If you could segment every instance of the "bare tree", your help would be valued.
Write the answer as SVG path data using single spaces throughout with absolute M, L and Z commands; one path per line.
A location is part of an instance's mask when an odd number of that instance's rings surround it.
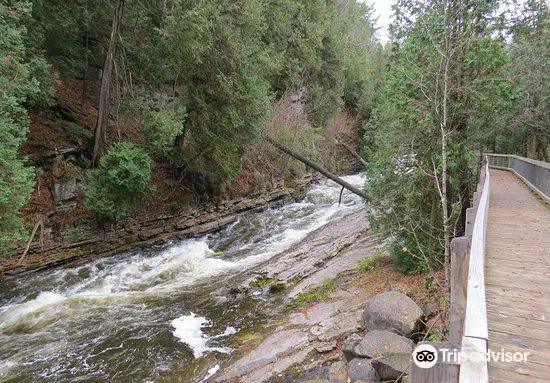
M 94 148 L 92 162 L 92 166 L 97 166 L 100 158 L 104 153 L 106 144 L 107 131 L 109 116 L 110 92 L 112 77 L 112 71 L 116 49 L 116 43 L 123 17 L 124 4 L 125 0 L 118 0 L 115 11 L 105 62 L 103 69 L 97 118 L 96 123 Z

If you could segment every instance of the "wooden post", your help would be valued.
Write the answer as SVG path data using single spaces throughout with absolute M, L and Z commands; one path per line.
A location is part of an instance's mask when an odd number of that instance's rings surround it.
M 471 208 L 466 209 L 465 230 L 465 236 L 469 238 L 471 238 L 473 233 L 473 229 L 475 220 L 476 211 L 475 207 L 471 207 Z
M 451 350 L 457 350 L 458 347 L 449 342 L 443 343 L 420 342 L 418 345 L 425 344 L 429 344 L 438 350 L 438 361 L 432 368 L 419 368 L 411 359 L 410 376 L 410 383 L 458 383 L 459 368 L 458 361 L 454 358 L 449 358 L 449 360 L 444 360 L 444 352 L 441 350 L 446 350 L 448 356 L 452 355 L 457 356 L 458 353 L 450 353 Z
M 464 318 L 466 310 L 466 301 L 468 264 L 467 260 L 469 253 L 470 238 L 466 237 L 457 237 L 452 240 L 451 245 L 451 288 L 450 321 L 450 341 L 455 344 L 460 344 L 463 336 Z

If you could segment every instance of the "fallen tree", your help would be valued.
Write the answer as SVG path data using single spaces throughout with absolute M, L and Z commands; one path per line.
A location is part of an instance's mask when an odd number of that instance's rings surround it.
M 366 200 L 369 199 L 366 194 L 356 187 L 343 180 L 323 167 L 313 162 L 300 154 L 277 141 L 267 136 L 266 140 L 282 152 L 289 155 L 313 169 L 340 185 L 344 188 L 361 197 Z

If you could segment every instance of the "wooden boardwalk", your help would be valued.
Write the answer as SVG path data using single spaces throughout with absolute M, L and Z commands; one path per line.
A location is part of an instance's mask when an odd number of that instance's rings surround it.
M 491 169 L 490 202 L 486 243 L 486 292 L 490 351 L 530 352 L 526 363 L 489 362 L 489 377 L 491 382 L 550 382 L 550 206 L 544 203 L 517 177 L 510 171 Z

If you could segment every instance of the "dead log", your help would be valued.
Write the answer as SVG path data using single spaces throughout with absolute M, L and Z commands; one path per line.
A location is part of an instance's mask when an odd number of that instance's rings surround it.
M 366 200 L 369 199 L 366 194 L 356 187 L 343 180 L 337 176 L 321 166 L 311 161 L 305 157 L 293 150 L 289 148 L 277 141 L 271 138 L 267 137 L 266 140 L 282 152 L 289 155 L 303 163 L 307 166 L 317 171 L 326 177 L 330 179 L 353 193 L 361 197 Z
M 351 154 L 365 167 L 369 166 L 368 165 L 366 161 L 349 145 L 346 143 L 342 141 L 336 141 L 340 144 Z

